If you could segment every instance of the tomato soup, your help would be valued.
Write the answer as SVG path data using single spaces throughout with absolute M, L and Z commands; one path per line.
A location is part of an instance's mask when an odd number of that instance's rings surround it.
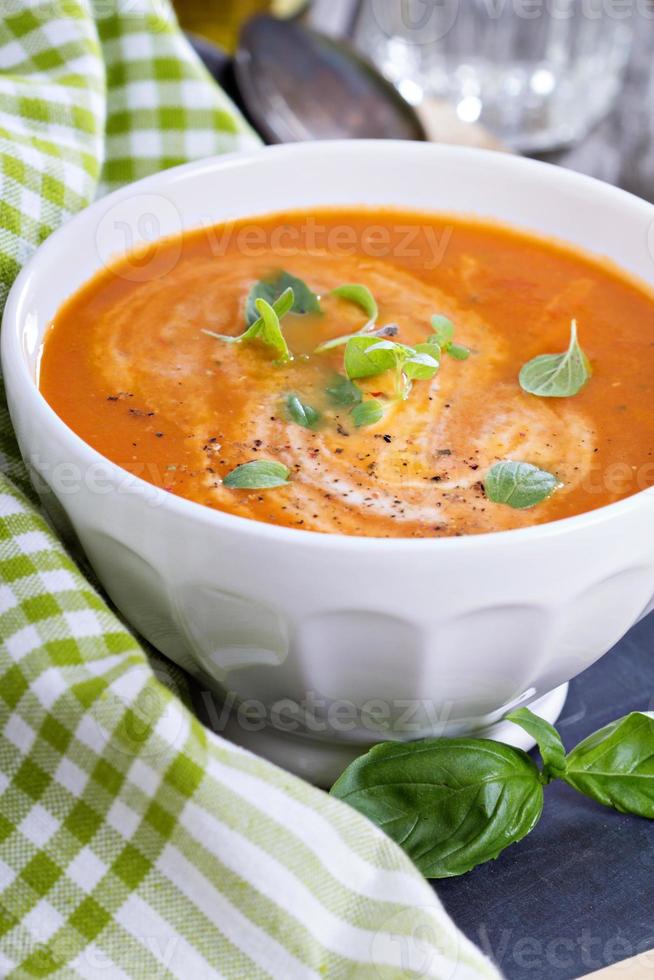
M 40 368 L 40 390 L 56 412 L 80 437 L 113 462 L 169 492 L 234 515 L 288 527 L 340 534 L 386 537 L 454 536 L 523 527 L 575 515 L 611 503 L 654 484 L 654 304 L 651 292 L 599 258 L 507 227 L 453 216 L 364 209 L 327 209 L 273 215 L 195 231 L 158 243 L 152 254 L 128 255 L 100 273 L 62 306 L 46 336 Z

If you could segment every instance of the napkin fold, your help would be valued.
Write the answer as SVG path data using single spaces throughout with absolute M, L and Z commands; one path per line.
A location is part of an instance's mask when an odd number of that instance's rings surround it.
M 207 731 L 189 709 L 185 678 L 175 666 L 147 651 L 110 610 L 45 522 L 18 452 L 3 396 L 0 400 L 0 973 L 3 977 L 200 978 L 413 977 L 465 980 L 498 976 L 493 967 L 453 926 L 434 894 L 401 851 L 363 817 L 332 798 Z M 189 49 L 165 0 L 4 0 L 0 25 L 0 308 L 21 265 L 54 229 L 103 191 L 189 159 L 251 147 L 256 139 Z

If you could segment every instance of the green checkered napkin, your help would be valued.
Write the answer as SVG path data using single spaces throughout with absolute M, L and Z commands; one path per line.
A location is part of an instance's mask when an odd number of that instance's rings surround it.
M 462 980 L 497 974 L 452 925 L 429 888 L 398 849 L 354 811 L 208 732 L 185 706 L 185 682 L 174 666 L 148 656 L 79 571 L 37 511 L 3 406 L 0 423 L 0 971 L 2 977 L 199 978 L 428 977 Z M 1 0 L 0 35 L 0 305 L 20 267 L 45 237 L 98 192 L 191 158 L 240 148 L 254 138 L 193 56 L 161 0 Z

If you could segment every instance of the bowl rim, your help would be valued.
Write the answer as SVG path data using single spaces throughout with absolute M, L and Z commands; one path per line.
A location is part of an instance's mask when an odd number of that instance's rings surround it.
M 160 193 L 199 174 L 246 167 L 249 161 L 268 156 L 339 155 L 358 152 L 424 154 L 478 161 L 513 170 L 531 171 L 571 189 L 600 194 L 634 211 L 648 210 L 654 223 L 654 205 L 625 190 L 583 174 L 545 162 L 496 151 L 448 144 L 391 140 L 332 140 L 268 146 L 191 161 L 134 181 L 92 203 L 53 232 L 29 259 L 10 288 L 3 315 L 0 342 L 3 376 L 12 378 L 11 384 L 26 408 L 46 430 L 54 430 L 62 441 L 71 445 L 71 456 L 87 468 L 100 464 L 107 468 L 106 478 L 115 494 L 127 477 L 134 489 L 128 496 L 148 494 L 157 510 L 177 513 L 183 519 L 233 533 L 257 537 L 292 547 L 316 547 L 346 551 L 373 550 L 406 551 L 416 555 L 429 552 L 528 545 L 577 531 L 581 532 L 627 515 L 641 507 L 647 497 L 654 501 L 654 485 L 623 499 L 577 515 L 526 527 L 457 536 L 416 538 L 349 535 L 283 526 L 231 514 L 171 493 L 135 475 L 101 454 L 71 429 L 45 399 L 27 365 L 21 343 L 26 324 L 23 307 L 45 260 L 82 226 L 102 216 L 108 208 L 137 193 Z

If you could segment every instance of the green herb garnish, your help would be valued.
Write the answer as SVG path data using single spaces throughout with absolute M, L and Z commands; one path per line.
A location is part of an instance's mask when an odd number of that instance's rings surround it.
M 560 354 L 548 354 L 537 356 L 522 367 L 519 377 L 520 386 L 528 393 L 542 397 L 568 397 L 576 395 L 586 384 L 592 375 L 590 362 L 578 343 L 576 320 L 572 319 L 570 342 L 567 352 Z
M 635 712 L 606 726 L 585 739 L 567 756 L 563 779 L 576 790 L 604 805 L 625 813 L 634 813 L 654 819 L 654 719 L 648 714 Z
M 519 708 L 514 710 L 507 716 L 510 720 L 524 729 L 537 743 L 544 765 L 544 773 L 545 781 L 549 781 L 553 778 L 560 776 L 566 770 L 566 757 L 565 748 L 559 734 L 554 726 L 526 708 Z
M 494 465 L 487 473 L 484 482 L 485 493 L 488 499 L 496 503 L 505 504 L 515 509 L 526 509 L 544 501 L 561 485 L 554 475 L 528 463 L 511 461 L 503 461 Z
M 256 326 L 260 324 L 256 338 L 264 344 L 273 348 L 277 354 L 279 362 L 284 362 L 292 359 L 288 346 L 282 332 L 280 320 L 273 306 L 263 299 L 257 299 L 256 306 L 261 318 L 248 330 L 254 330 Z
M 315 428 L 321 419 L 321 413 L 310 405 L 304 402 L 296 394 L 292 394 L 287 397 L 286 404 L 287 412 L 292 420 L 301 426 L 310 429 Z
M 324 342 L 317 347 L 314 352 L 316 354 L 324 353 L 328 351 L 347 344 L 349 340 L 357 337 L 366 336 L 374 336 L 375 331 L 370 331 L 367 326 L 361 330 L 349 334 L 336 337 Z
M 350 379 L 373 377 L 392 370 L 396 376 L 396 395 L 403 399 L 407 398 L 411 388 L 411 381 L 415 379 L 424 380 L 433 377 L 439 368 L 441 362 L 421 344 L 420 350 L 387 340 L 370 337 L 359 336 L 348 340 L 345 352 L 345 372 Z
M 452 321 L 448 318 L 442 315 L 436 315 L 432 317 L 431 324 L 434 331 L 435 339 L 444 353 L 446 353 L 458 360 L 465 360 L 469 357 L 471 352 L 469 348 L 453 342 L 455 327 Z
M 281 463 L 268 460 L 261 459 L 239 465 L 223 479 L 223 485 L 231 489 L 266 489 L 286 485 L 289 481 L 289 469 Z
M 245 332 L 237 336 L 223 335 L 205 329 L 201 332 L 215 339 L 228 343 L 239 343 L 258 341 L 272 347 L 282 362 L 292 358 L 281 329 L 281 319 L 292 309 L 294 301 L 294 294 L 292 289 L 288 287 L 272 305 L 262 299 L 256 299 L 256 309 L 259 316 L 248 328 Z
M 441 346 L 451 343 L 454 335 L 455 329 L 454 323 L 448 318 L 442 315 L 434 315 L 431 319 L 431 325 L 437 340 Z
M 319 298 L 304 281 L 285 271 L 281 271 L 272 277 L 257 282 L 251 289 L 247 298 L 245 314 L 248 325 L 250 325 L 258 319 L 259 315 L 257 304 L 257 299 L 263 299 L 271 305 L 288 289 L 293 290 L 293 303 L 290 310 L 297 314 L 321 313 Z
M 496 858 L 506 847 L 528 835 L 542 814 L 545 786 L 557 777 L 598 802 L 622 812 L 654 819 L 654 718 L 635 711 L 585 739 L 568 755 L 556 729 L 523 707 L 505 717 L 536 738 L 544 765 L 540 770 L 524 751 L 497 742 L 471 738 L 444 738 L 405 743 L 391 742 L 380 744 L 350 765 L 332 788 L 331 793 L 364 814 L 396 841 L 428 878 L 443 878 L 464 874 L 480 864 Z
M 351 339 L 358 336 L 379 334 L 376 328 L 376 322 L 378 315 L 378 307 L 375 299 L 368 287 L 360 284 L 346 284 L 331 291 L 332 293 L 361 307 L 368 316 L 368 321 L 360 330 L 325 341 L 316 348 L 315 353 L 323 353 L 327 351 L 346 344 Z
M 326 389 L 326 393 L 330 400 L 336 405 L 344 407 L 349 407 L 359 404 L 362 399 L 362 393 L 358 386 L 344 376 L 336 374 L 331 381 Z
M 362 402 L 352 409 L 351 415 L 356 428 L 373 425 L 382 419 L 384 414 L 384 410 L 382 405 L 377 399 L 371 399 Z
M 345 352 L 345 370 L 349 379 L 373 377 L 395 368 L 401 356 L 401 346 L 392 341 L 382 340 L 373 337 L 355 336 L 348 341 Z
M 376 322 L 378 315 L 378 306 L 374 297 L 369 288 L 361 284 L 346 284 L 332 290 L 332 294 L 347 300 L 359 306 L 365 312 L 368 317 L 369 322 Z
M 543 790 L 537 767 L 525 752 L 503 744 L 477 739 L 443 739 L 404 743 L 388 742 L 376 746 L 346 769 L 330 792 L 365 815 L 403 848 L 426 877 L 441 878 L 462 875 L 479 864 L 495 858 L 507 847 L 527 835 L 539 821 L 543 806 Z

